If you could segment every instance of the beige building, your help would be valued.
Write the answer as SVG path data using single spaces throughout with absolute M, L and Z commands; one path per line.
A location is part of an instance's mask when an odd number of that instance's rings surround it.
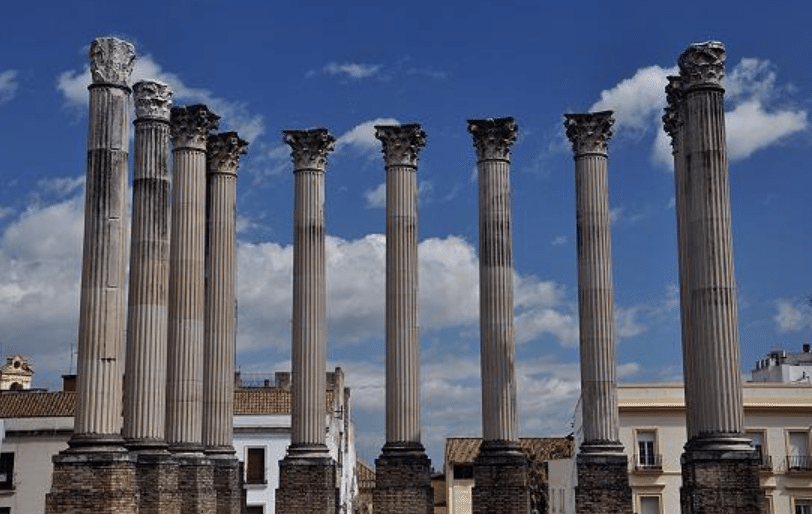
M 26 390 L 31 388 L 31 384 L 34 372 L 27 358 L 20 355 L 13 355 L 7 358 L 6 362 L 0 369 L 0 390 Z
M 474 461 L 477 457 L 482 439 L 469 437 L 447 438 L 444 462 L 445 488 L 445 510 L 435 508 L 435 513 L 468 514 L 472 513 L 472 489 L 474 485 Z M 559 438 L 520 438 L 520 445 L 528 457 L 531 505 L 531 512 L 549 512 L 550 496 L 549 479 L 550 463 L 559 459 L 567 459 L 574 462 L 574 439 L 569 436 Z
M 744 403 L 746 431 L 762 454 L 761 486 L 765 488 L 768 514 L 812 514 L 812 461 L 810 457 L 810 424 L 812 420 L 812 387 L 808 382 L 794 383 L 757 383 L 749 382 L 744 385 Z M 684 391 L 682 383 L 667 384 L 625 384 L 617 387 L 620 415 L 620 438 L 629 453 L 630 471 L 630 484 L 633 490 L 634 511 L 639 514 L 665 514 L 680 511 L 679 494 L 681 483 L 680 457 L 686 440 Z

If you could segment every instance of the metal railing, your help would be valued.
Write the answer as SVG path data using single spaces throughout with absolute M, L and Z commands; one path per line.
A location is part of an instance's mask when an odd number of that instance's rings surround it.
M 812 471 L 812 456 L 806 455 L 791 455 L 786 457 L 787 461 L 787 469 L 790 471 Z
M 652 471 L 662 470 L 662 454 L 634 454 L 634 462 L 635 470 Z

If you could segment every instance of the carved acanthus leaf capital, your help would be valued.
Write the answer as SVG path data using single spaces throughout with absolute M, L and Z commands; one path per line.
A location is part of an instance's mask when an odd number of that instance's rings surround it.
M 135 111 L 137 119 L 144 118 L 157 119 L 168 121 L 170 117 L 171 101 L 172 92 L 169 88 L 168 85 L 158 81 L 140 81 L 133 85 Z
M 724 76 L 725 48 L 723 44 L 719 42 L 692 43 L 680 56 L 678 62 L 683 87 L 687 89 L 699 86 L 713 86 L 721 88 Z
M 326 128 L 317 128 L 306 130 L 283 130 L 283 141 L 291 147 L 291 156 L 295 171 L 306 169 L 324 171 L 326 167 L 326 163 L 328 155 L 335 147 L 335 138 L 330 134 Z
M 201 104 L 185 107 L 172 107 L 170 116 L 171 122 L 171 131 L 174 142 L 175 148 L 192 147 L 205 150 L 208 136 L 212 130 L 216 130 L 219 126 L 220 117 L 210 111 L 207 106 Z
M 566 134 L 572 145 L 573 151 L 576 156 L 581 154 L 594 153 L 606 154 L 609 140 L 612 136 L 612 127 L 614 123 L 613 111 L 602 111 L 594 113 L 565 114 L 565 120 Z
M 667 102 L 662 119 L 665 132 L 672 138 L 672 145 L 674 144 L 674 140 L 682 123 L 682 118 L 679 111 L 683 94 L 681 77 L 677 76 L 668 76 L 668 83 L 665 89 Z
M 381 141 L 383 146 L 382 152 L 383 152 L 386 165 L 403 165 L 417 167 L 418 155 L 420 151 L 426 144 L 426 134 L 421 128 L 420 124 L 407 124 L 405 125 L 375 125 L 376 130 L 375 137 Z
M 247 153 L 248 143 L 240 138 L 236 132 L 226 132 L 208 136 L 207 157 L 210 171 L 214 172 L 236 174 L 240 157 Z
M 474 143 L 477 153 L 478 160 L 509 160 L 512 144 L 516 141 L 518 133 L 518 127 L 513 117 L 468 120 L 468 131 L 473 135 Z
M 127 87 L 129 79 L 133 69 L 135 58 L 135 49 L 131 43 L 112 37 L 97 38 L 91 43 L 89 53 L 91 77 L 94 84 L 107 84 Z

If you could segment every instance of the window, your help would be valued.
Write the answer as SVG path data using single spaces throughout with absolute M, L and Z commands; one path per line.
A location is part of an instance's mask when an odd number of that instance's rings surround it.
M 10 452 L 0 453 L 0 490 L 8 490 L 13 489 L 14 463 L 14 453 Z
M 812 469 L 809 454 L 809 436 L 807 431 L 789 431 L 787 440 L 788 444 L 787 459 L 787 466 L 789 470 L 807 470 Z
M 473 466 L 464 464 L 455 464 L 453 472 L 455 480 L 466 479 L 473 479 Z
M 660 467 L 660 460 L 656 450 L 656 431 L 652 430 L 639 430 L 636 432 L 637 440 L 637 453 L 636 464 L 638 468 L 644 469 L 648 468 L 652 469 Z
M 660 500 L 659 496 L 640 496 L 640 514 L 660 514 Z
M 265 448 L 263 447 L 246 448 L 246 484 L 266 484 L 265 467 Z
M 256 505 L 252 506 L 247 506 L 246 509 L 245 513 L 248 514 L 264 514 L 264 506 L 260 505 Z
M 0 514 L 11 514 L 11 507 L 0 507 Z
M 761 430 L 748 430 L 745 435 L 752 441 L 754 449 L 758 455 L 760 460 L 760 465 L 762 469 L 768 469 L 772 467 L 770 457 L 764 443 L 765 439 L 765 431 Z
M 806 499 L 799 499 L 795 501 L 795 506 L 794 510 L 795 514 L 812 514 L 812 500 Z

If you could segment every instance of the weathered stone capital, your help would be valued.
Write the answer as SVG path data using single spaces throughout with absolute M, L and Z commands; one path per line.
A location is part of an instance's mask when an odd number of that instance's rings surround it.
M 140 81 L 133 85 L 134 99 L 136 118 L 141 119 L 143 118 L 160 120 L 168 122 L 170 118 L 171 100 L 172 93 L 167 84 L 157 81 Z
M 512 144 L 517 140 L 518 126 L 512 117 L 468 120 L 468 130 L 473 136 L 478 160 L 502 160 L 509 161 Z
M 665 89 L 667 102 L 662 119 L 665 132 L 670 136 L 674 145 L 674 140 L 682 124 L 682 120 L 679 110 L 683 94 L 681 77 L 677 76 L 668 76 L 668 83 Z
M 419 124 L 408 124 L 404 125 L 375 125 L 376 132 L 375 137 L 381 141 L 383 145 L 382 151 L 387 166 L 392 165 L 402 165 L 416 167 L 417 165 L 419 151 L 426 145 L 426 134 L 421 128 Z
M 326 167 L 326 163 L 328 155 L 335 147 L 335 138 L 330 134 L 326 128 L 317 128 L 306 130 L 283 130 L 283 141 L 291 147 L 291 155 L 294 168 L 294 172 L 300 170 L 311 170 L 324 171 Z
M 207 106 L 201 104 L 187 107 L 172 107 L 170 116 L 172 137 L 176 148 L 189 147 L 205 150 L 208 136 L 212 130 L 216 130 L 219 126 L 220 117 L 210 111 Z
M 240 156 L 246 154 L 248 143 L 240 138 L 236 132 L 226 132 L 208 136 L 207 156 L 210 172 L 236 174 Z
M 692 43 L 680 56 L 678 62 L 683 89 L 688 89 L 701 86 L 721 88 L 724 76 L 725 48 L 723 44 L 719 42 Z
M 131 43 L 112 37 L 95 38 L 91 44 L 89 52 L 90 67 L 93 84 L 104 84 L 128 87 L 128 81 L 133 69 L 135 58 L 135 48 Z
M 612 127 L 614 123 L 613 111 L 603 111 L 594 113 L 574 114 L 565 114 L 565 120 L 566 134 L 571 143 L 575 155 L 592 154 L 597 153 L 606 155 L 608 146 L 608 142 L 612 135 Z

